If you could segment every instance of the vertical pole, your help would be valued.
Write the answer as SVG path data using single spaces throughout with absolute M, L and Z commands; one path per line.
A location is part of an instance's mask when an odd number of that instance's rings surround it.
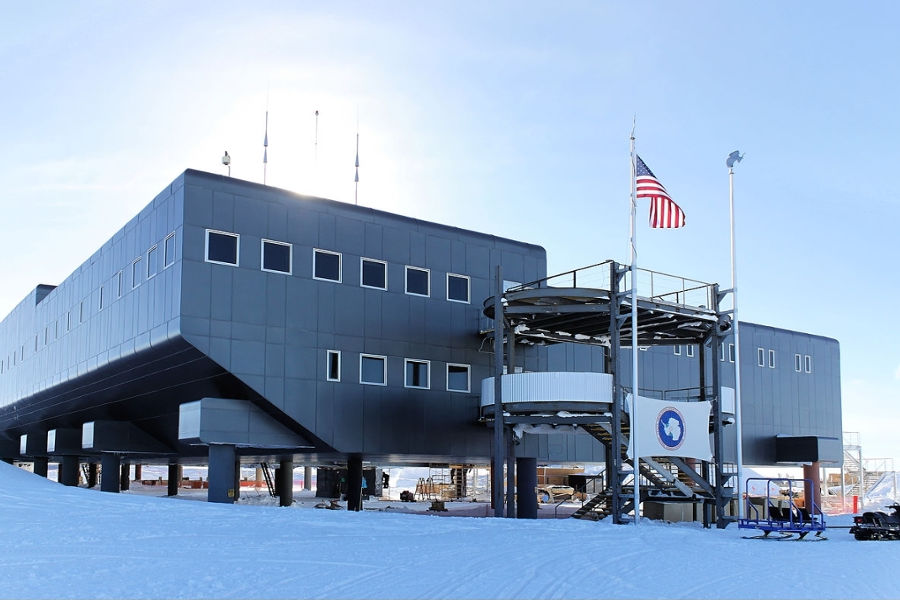
M 363 479 L 363 464 L 362 455 L 354 454 L 349 456 L 348 461 L 346 498 L 347 496 L 347 511 L 361 511 L 363 507 L 362 495 Z
M 741 400 L 741 373 L 740 350 L 737 284 L 735 242 L 735 220 L 733 182 L 733 167 L 729 167 L 729 189 L 731 248 L 731 277 L 732 299 L 733 333 L 735 348 L 735 410 L 736 444 L 737 477 L 736 488 L 740 495 L 743 478 L 743 470 Z M 738 518 L 745 518 L 743 502 L 738 502 Z
M 130 464 L 126 461 L 122 461 L 120 471 L 120 481 L 121 491 L 128 491 L 130 488 Z
M 167 488 L 167 496 L 177 496 L 181 480 L 180 466 L 176 463 L 172 463 L 168 465 Z
M 88 474 L 87 487 L 92 488 L 96 486 L 98 482 L 98 478 L 99 472 L 98 463 L 94 462 L 90 462 L 88 466 Z
M 304 482 L 303 489 L 306 491 L 312 491 L 312 467 L 307 465 L 308 466 L 304 466 Z
M 706 345 L 705 340 L 700 343 L 698 348 L 699 376 L 699 398 L 702 403 L 708 400 L 707 394 L 706 359 Z M 716 350 L 717 346 L 717 333 L 715 330 L 710 337 L 712 357 L 715 362 L 717 358 Z M 708 526 L 705 522 L 704 527 Z
M 522 519 L 537 519 L 538 506 L 536 493 L 537 481 L 537 463 L 536 458 L 530 458 L 520 457 L 516 459 L 516 464 L 518 499 L 518 504 L 516 517 Z
M 713 392 L 712 396 L 713 400 L 714 430 L 714 464 L 716 517 L 717 528 L 725 528 L 728 523 L 725 517 L 725 499 L 724 494 L 725 478 L 723 466 L 724 460 L 724 441 L 722 431 L 722 424 L 723 420 L 719 373 L 718 369 L 713 369 L 711 375 Z M 719 285 L 713 285 L 712 297 L 716 314 L 719 314 Z M 713 337 L 717 339 L 718 331 L 713 330 Z M 740 489 L 740 482 L 735 486 Z
M 611 442 L 608 451 L 610 455 L 607 462 L 610 466 L 607 475 L 607 484 L 611 492 L 611 498 L 613 522 L 619 525 L 622 521 L 621 477 L 622 465 L 621 437 L 622 433 L 622 403 L 623 397 L 618 366 L 621 339 L 620 334 L 620 281 L 619 264 L 612 260 L 610 264 L 610 341 L 608 363 L 608 372 L 612 375 L 613 393 L 613 400 Z
M 506 518 L 516 518 L 516 466 L 515 443 L 515 436 L 511 427 L 505 427 L 507 443 L 506 468 Z
M 502 266 L 498 264 L 496 268 L 496 284 L 494 300 L 494 438 L 493 448 L 494 452 L 492 476 L 492 493 L 495 517 L 502 517 L 504 505 L 503 473 L 505 444 L 503 416 L 502 395 L 503 353 L 504 319 L 502 299 L 503 291 Z
M 631 330 L 632 352 L 632 400 L 630 422 L 631 422 L 630 433 L 632 439 L 634 483 L 634 524 L 638 525 L 640 518 L 640 472 L 639 468 L 640 456 L 637 433 L 639 394 L 638 351 L 639 339 L 638 330 L 637 289 L 636 213 L 636 172 L 634 131 L 632 131 L 631 140 Z

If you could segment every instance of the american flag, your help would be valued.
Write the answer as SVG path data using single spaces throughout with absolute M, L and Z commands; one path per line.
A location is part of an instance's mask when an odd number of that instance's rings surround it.
M 636 198 L 649 198 L 651 202 L 649 216 L 650 228 L 678 228 L 685 225 L 685 217 L 684 213 L 668 194 L 665 188 L 639 156 L 636 156 Z

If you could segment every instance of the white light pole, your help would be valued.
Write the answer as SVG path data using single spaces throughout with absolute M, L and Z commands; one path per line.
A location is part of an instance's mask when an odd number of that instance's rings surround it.
M 733 335 L 735 351 L 735 412 L 737 473 L 736 492 L 738 499 L 738 518 L 744 518 L 745 511 L 742 487 L 743 483 L 742 470 L 743 455 L 742 448 L 741 390 L 740 365 L 740 350 L 736 264 L 735 241 L 735 224 L 733 170 L 734 164 L 741 161 L 743 157 L 737 150 L 728 155 L 726 162 L 729 172 L 730 231 L 731 235 L 730 245 L 731 259 L 731 282 L 733 306 L 732 314 L 733 320 Z M 721 390 L 716 390 L 717 393 L 721 399 Z M 717 458 L 721 461 L 722 457 Z

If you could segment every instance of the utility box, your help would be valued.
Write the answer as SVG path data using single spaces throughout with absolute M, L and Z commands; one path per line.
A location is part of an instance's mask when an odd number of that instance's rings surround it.
M 694 504 L 690 502 L 662 502 L 646 501 L 642 503 L 644 517 L 655 520 L 662 520 L 672 522 L 694 521 Z

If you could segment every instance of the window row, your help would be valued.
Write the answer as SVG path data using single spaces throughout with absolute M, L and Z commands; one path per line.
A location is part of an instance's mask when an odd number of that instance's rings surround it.
M 812 373 L 813 371 L 812 358 L 810 355 L 806 355 L 794 354 L 794 368 L 796 372 L 801 372 Z
M 239 267 L 240 234 L 206 229 L 205 258 L 207 262 Z M 261 239 L 261 270 L 292 275 L 292 244 L 275 240 Z M 342 253 L 321 249 L 313 249 L 313 279 L 342 283 Z M 388 290 L 387 262 L 373 258 L 361 257 L 359 286 L 366 288 Z M 404 294 L 430 297 L 432 292 L 431 273 L 430 269 L 408 265 L 405 268 Z M 471 281 L 469 276 L 446 273 L 446 300 L 455 302 L 470 303 Z
M 387 357 L 383 355 L 366 354 L 362 352 L 359 356 L 359 376 L 358 380 L 360 384 L 387 386 Z M 404 358 L 404 387 L 418 389 L 431 389 L 431 361 L 427 360 Z M 446 391 L 469 393 L 471 388 L 471 373 L 470 364 L 446 363 Z M 329 349 L 326 353 L 326 381 L 341 382 L 341 351 Z
M 766 361 L 766 350 L 761 347 L 757 349 L 757 362 L 759 367 L 766 367 L 768 364 L 768 368 L 775 368 L 775 350 L 771 349 L 768 350 L 768 361 Z
M 685 353 L 687 357 L 694 357 L 694 345 L 690 344 L 685 346 Z M 682 345 L 675 345 L 673 350 L 674 354 L 678 356 L 682 355 Z
M 131 264 L 131 289 L 137 288 L 145 278 L 149 280 L 161 271 L 175 263 L 175 231 L 165 237 L 160 251 L 160 244 L 155 244 L 144 254 L 134 259 Z M 35 333 L 33 348 L 36 353 L 42 340 L 44 347 L 72 329 L 72 312 L 70 309 L 63 317 L 44 327 L 43 332 Z M 115 299 L 121 298 L 125 288 L 124 271 L 120 270 L 113 277 L 108 288 L 106 283 L 99 286 L 97 304 L 98 310 L 103 310 L 109 303 L 109 295 L 106 290 L 115 291 Z M 83 323 L 90 314 L 90 303 L 88 297 L 79 302 L 76 308 L 78 323 Z M 16 351 L 0 361 L 0 375 L 16 365 Z M 23 362 L 25 345 L 21 345 L 19 360 Z M 162 252 L 162 264 L 160 269 L 160 252 Z

